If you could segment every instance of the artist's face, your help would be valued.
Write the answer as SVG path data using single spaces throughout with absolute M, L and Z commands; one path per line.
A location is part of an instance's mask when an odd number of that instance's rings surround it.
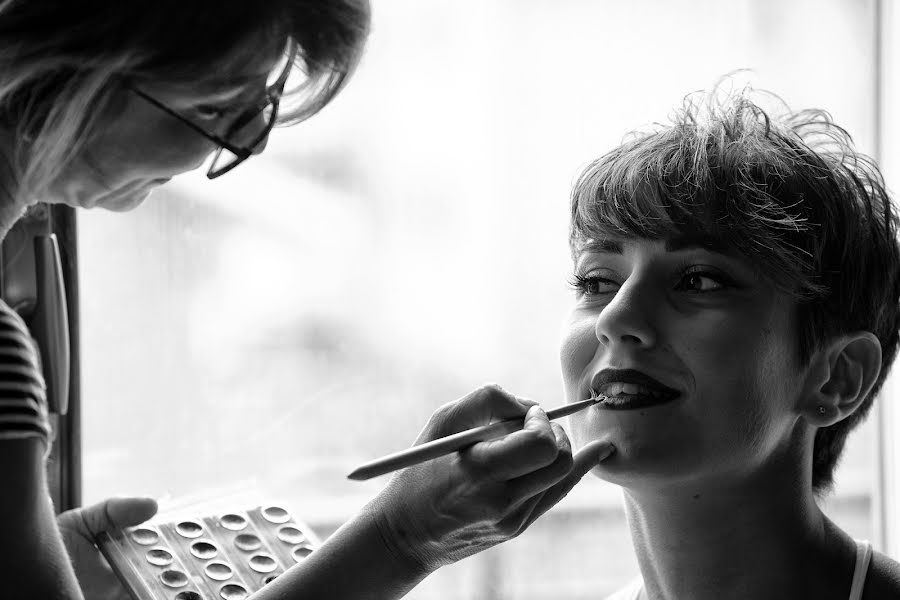
M 84 208 L 100 207 L 116 211 L 125 211 L 137 207 L 156 188 L 177 175 L 199 168 L 219 146 L 190 127 L 184 119 L 215 135 L 224 136 L 230 124 L 263 96 L 267 79 L 275 63 L 274 59 L 258 66 L 255 73 L 244 74 L 246 79 L 255 76 L 256 83 L 245 83 L 239 86 L 212 84 L 202 87 L 162 82 L 146 82 L 139 85 L 140 90 L 179 115 L 182 119 L 172 115 L 126 86 L 117 90 L 114 105 L 101 117 L 102 129 L 83 149 L 52 186 L 46 201 Z M 265 146 L 264 140 L 253 152 L 258 154 Z M 245 140 L 228 140 L 239 144 Z
M 799 413 L 795 406 L 801 385 L 792 300 L 757 275 L 747 262 L 729 253 L 719 253 L 688 240 L 665 242 L 615 237 L 594 241 L 577 254 L 575 262 L 576 300 L 567 323 L 561 349 L 561 360 L 568 403 L 589 398 L 593 392 L 610 399 L 570 418 L 577 445 L 596 439 L 610 439 L 618 451 L 594 470 L 599 476 L 627 487 L 672 483 L 691 483 L 709 478 L 740 477 L 785 452 Z

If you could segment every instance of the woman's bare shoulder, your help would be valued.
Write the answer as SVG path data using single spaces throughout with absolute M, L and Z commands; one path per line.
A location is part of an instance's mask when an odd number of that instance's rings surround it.
M 863 593 L 863 600 L 900 600 L 900 563 L 884 554 L 876 551 L 873 554 Z

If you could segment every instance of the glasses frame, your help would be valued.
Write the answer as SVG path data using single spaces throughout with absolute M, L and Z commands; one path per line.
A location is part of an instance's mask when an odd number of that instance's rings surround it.
M 273 128 L 277 118 L 280 101 L 286 82 L 293 65 L 296 52 L 296 45 L 292 43 L 289 52 L 287 62 L 283 71 L 275 82 L 267 88 L 265 100 L 243 112 L 221 137 L 209 131 L 166 105 L 157 99 L 136 87 L 129 88 L 136 94 L 169 115 L 177 119 L 194 131 L 212 142 L 218 147 L 206 175 L 208 179 L 214 179 L 230 171 L 253 155 L 254 151 L 268 136 Z M 248 146 L 233 144 L 226 139 L 253 120 L 269 106 L 272 106 L 272 113 L 265 127 Z M 237 158 L 218 169 L 215 169 L 216 162 L 224 149 L 230 152 Z

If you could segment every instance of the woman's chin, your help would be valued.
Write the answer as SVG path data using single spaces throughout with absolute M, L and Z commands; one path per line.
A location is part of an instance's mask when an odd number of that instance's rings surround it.
M 45 201 L 49 203 L 63 204 L 75 208 L 91 209 L 99 208 L 114 212 L 126 212 L 134 209 L 141 205 L 156 188 L 170 180 L 169 178 L 133 180 L 126 184 L 110 189 L 104 189 L 97 185 L 84 185 L 72 184 L 57 192 L 49 194 Z
M 137 190 L 125 195 L 107 198 L 102 198 L 96 201 L 94 206 L 106 210 L 113 212 L 128 212 L 140 206 L 149 196 L 155 188 L 146 188 L 148 189 Z
M 616 448 L 615 452 L 592 469 L 590 474 L 605 481 L 625 487 L 640 487 L 671 481 L 679 480 L 696 472 L 702 462 L 701 458 L 684 446 L 667 444 L 667 440 L 648 440 L 635 436 L 606 434 L 603 438 L 611 442 Z
M 130 211 L 140 206 L 152 193 L 155 189 L 171 180 L 168 178 L 157 178 L 159 179 L 147 180 L 128 185 L 117 191 L 96 198 L 91 206 L 86 206 L 82 204 L 85 208 L 92 208 L 96 207 L 115 212 L 125 212 Z

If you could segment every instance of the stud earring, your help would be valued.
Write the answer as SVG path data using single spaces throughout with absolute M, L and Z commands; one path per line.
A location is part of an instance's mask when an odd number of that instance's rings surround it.
M 826 414 L 826 410 L 825 407 L 820 405 L 819 407 L 818 405 L 818 411 L 819 415 L 823 416 Z

